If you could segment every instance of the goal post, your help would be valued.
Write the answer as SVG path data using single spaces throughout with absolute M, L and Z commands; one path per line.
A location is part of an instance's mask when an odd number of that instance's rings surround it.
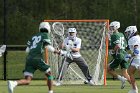
M 61 22 L 64 26 L 64 32 L 66 37 L 67 35 L 67 29 L 70 27 L 74 27 L 77 29 L 78 37 L 81 38 L 82 42 L 81 50 L 80 51 L 82 55 L 86 61 L 89 67 L 90 73 L 91 74 L 96 85 L 106 85 L 106 78 L 108 54 L 108 38 L 107 34 L 109 29 L 109 20 L 104 19 L 100 19 L 98 20 L 44 20 L 45 22 L 49 22 L 51 25 L 51 27 L 54 22 Z M 76 84 L 83 83 L 85 79 L 86 80 L 83 74 L 79 68 L 75 63 L 72 63 L 68 69 L 69 70 L 65 73 L 63 81 L 66 84 Z M 52 72 L 55 78 L 56 79 L 58 75 L 58 70 L 62 62 L 63 57 L 56 55 L 52 53 L 46 53 L 48 57 L 46 60 L 48 60 L 50 65 L 51 65 Z M 51 29 L 51 36 L 52 44 L 56 49 L 58 45 L 59 47 L 60 42 L 64 41 L 60 37 L 53 33 L 53 29 Z

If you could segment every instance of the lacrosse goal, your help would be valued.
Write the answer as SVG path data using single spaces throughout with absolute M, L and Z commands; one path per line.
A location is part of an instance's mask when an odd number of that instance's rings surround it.
M 67 29 L 70 27 L 74 27 L 77 29 L 77 33 L 78 37 L 82 39 L 82 44 L 81 51 L 80 51 L 82 55 L 85 59 L 88 64 L 90 72 L 96 85 L 106 85 L 106 70 L 108 54 L 108 42 L 107 33 L 109 26 L 109 20 L 43 20 L 47 22 L 48 22 L 52 25 L 55 22 L 61 22 L 64 26 L 64 33 L 66 37 L 67 35 Z M 83 74 L 79 68 L 75 63 L 72 63 L 69 68 L 64 77 L 63 82 L 66 84 L 76 84 L 83 83 L 85 80 L 85 78 Z M 54 77 L 57 77 L 58 73 L 58 69 L 60 66 L 62 61 L 62 57 L 51 53 L 49 53 L 49 58 L 48 56 L 49 63 L 51 66 Z M 55 34 L 53 32 L 53 28 L 51 32 L 52 42 L 52 44 L 56 49 L 59 44 L 59 43 L 63 41 L 63 39 Z

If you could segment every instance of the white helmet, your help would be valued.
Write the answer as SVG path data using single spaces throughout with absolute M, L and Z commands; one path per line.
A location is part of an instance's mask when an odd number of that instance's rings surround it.
M 48 33 L 50 33 L 51 29 L 50 24 L 47 22 L 41 22 L 39 26 L 39 32 L 41 28 L 42 29 L 43 28 L 48 30 Z
M 76 28 L 68 28 L 68 31 L 69 33 L 72 32 L 76 33 L 76 31 L 77 33 Z
M 72 38 L 76 37 L 77 32 L 76 29 L 77 28 L 68 28 L 68 35 L 70 39 L 74 39 Z M 72 37 L 70 34 L 70 33 L 75 33 Z
M 137 27 L 135 26 L 128 26 L 125 31 L 125 34 L 128 39 L 134 35 L 137 31 Z
M 119 29 L 120 27 L 120 22 L 116 21 L 114 21 L 110 23 L 110 27 L 111 27 L 115 30 Z

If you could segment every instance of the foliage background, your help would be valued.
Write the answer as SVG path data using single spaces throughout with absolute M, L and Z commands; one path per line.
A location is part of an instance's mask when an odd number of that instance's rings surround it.
M 7 16 L 6 14 L 7 21 L 6 26 L 7 24 L 7 34 L 6 43 L 9 45 L 25 45 L 27 40 L 33 34 L 38 31 L 38 26 L 41 21 L 45 19 L 108 19 L 111 21 L 117 20 L 121 22 L 121 29 L 119 29 L 123 32 L 127 26 L 132 25 L 137 25 L 138 29 L 140 26 L 139 27 L 140 20 L 140 5 L 140 0 L 6 0 L 6 6 L 7 12 L 6 10 Z M 0 44 L 3 44 L 3 40 L 4 22 L 3 23 L 4 15 L 4 0 L 0 0 Z

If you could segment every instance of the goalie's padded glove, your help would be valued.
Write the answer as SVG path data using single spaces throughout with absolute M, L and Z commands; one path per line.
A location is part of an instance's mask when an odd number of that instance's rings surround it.
M 126 61 L 130 60 L 132 56 L 130 55 L 132 54 L 126 54 L 125 57 L 125 61 Z
M 73 58 L 70 52 L 68 51 L 60 50 L 60 55 L 66 57 L 67 57 L 73 60 Z
M 110 50 L 109 53 L 111 55 L 115 54 L 114 50 Z
M 67 51 L 71 51 L 72 46 L 70 45 L 65 45 L 65 47 Z
M 68 51 L 60 50 L 60 55 L 62 56 L 66 56 L 67 52 Z

